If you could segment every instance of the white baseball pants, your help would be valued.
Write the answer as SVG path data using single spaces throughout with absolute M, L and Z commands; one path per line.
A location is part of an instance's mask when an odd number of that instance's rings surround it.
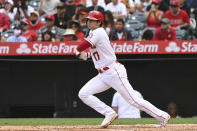
M 134 91 L 127 78 L 127 73 L 125 68 L 122 64 L 115 62 L 108 66 L 110 68 L 102 73 L 100 73 L 89 81 L 83 86 L 79 92 L 79 98 L 86 104 L 97 111 L 98 112 L 105 116 L 107 116 L 115 112 L 112 108 L 101 101 L 96 97 L 95 98 L 94 94 L 100 93 L 110 88 L 111 87 L 121 94 L 122 97 L 130 104 L 154 117 L 159 120 L 164 119 L 162 116 L 165 112 L 157 108 L 149 102 L 145 100 L 138 97 Z

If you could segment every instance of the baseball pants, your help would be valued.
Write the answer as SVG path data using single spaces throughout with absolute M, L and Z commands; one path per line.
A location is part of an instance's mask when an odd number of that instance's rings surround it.
M 149 102 L 143 99 L 138 97 L 136 93 L 134 91 L 128 80 L 127 75 L 126 69 L 125 69 L 124 65 L 114 62 L 113 63 L 109 65 L 109 69 L 105 71 L 102 73 L 100 73 L 85 84 L 81 89 L 78 94 L 80 99 L 86 104 L 101 114 L 105 116 L 107 116 L 115 112 L 111 107 L 107 105 L 96 97 L 93 95 L 107 90 L 112 87 L 114 89 L 121 94 L 122 97 L 130 104 L 154 117 L 159 120 L 163 119 L 162 115 L 165 113 L 165 112 L 157 108 Z

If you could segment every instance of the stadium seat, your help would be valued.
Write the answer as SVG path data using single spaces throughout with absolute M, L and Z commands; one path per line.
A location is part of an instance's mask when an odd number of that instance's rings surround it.
M 39 2 L 41 2 L 36 0 L 34 1 L 35 0 L 30 0 L 29 2 L 28 0 L 28 5 L 34 8 L 34 10 L 38 10 L 39 8 Z
M 176 30 L 176 34 L 177 40 L 186 40 L 187 38 L 187 31 L 186 30 L 182 30 L 175 28 Z
M 143 30 L 144 28 L 144 24 L 137 20 L 130 20 L 126 21 L 126 25 L 125 23 L 127 29 L 130 30 L 127 28 L 131 28 L 135 30 Z
M 9 30 L 4 31 L 6 32 L 2 32 L 2 36 L 6 38 L 6 39 L 11 36 L 13 35 L 13 29 L 9 29 Z
M 156 28 L 146 28 L 142 31 L 144 32 L 149 29 L 150 30 L 153 32 L 154 35 Z

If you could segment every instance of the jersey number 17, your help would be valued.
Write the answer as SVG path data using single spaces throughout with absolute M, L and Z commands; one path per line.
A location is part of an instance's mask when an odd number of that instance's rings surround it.
M 93 53 L 93 56 L 96 61 L 100 60 L 100 57 L 97 51 Z

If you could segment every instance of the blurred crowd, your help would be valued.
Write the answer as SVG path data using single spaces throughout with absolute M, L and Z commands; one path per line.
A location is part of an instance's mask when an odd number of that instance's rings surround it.
M 1 42 L 22 42 L 45 41 L 50 41 L 54 42 L 63 41 L 82 41 L 87 34 L 88 28 L 86 22 L 86 18 L 89 12 L 93 10 L 99 10 L 104 16 L 104 24 L 103 26 L 112 41 L 118 40 L 121 41 L 144 40 L 192 40 L 196 39 L 197 33 L 196 23 L 197 17 L 197 0 L 0 0 L 0 26 Z

